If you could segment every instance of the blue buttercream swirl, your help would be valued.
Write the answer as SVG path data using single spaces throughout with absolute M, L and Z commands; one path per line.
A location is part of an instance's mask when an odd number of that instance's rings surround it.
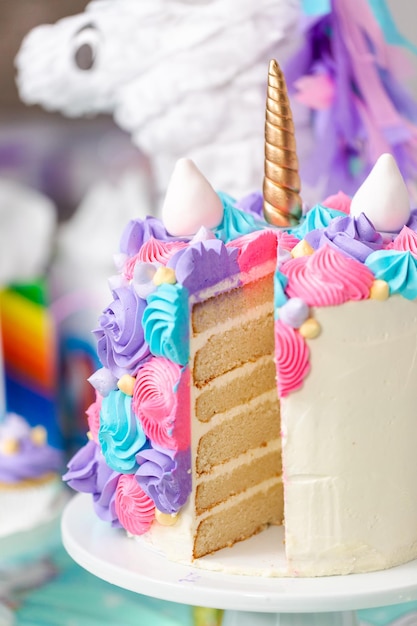
M 365 264 L 374 274 L 376 278 L 386 281 L 389 285 L 390 295 L 399 294 L 409 300 L 413 300 L 417 298 L 417 259 L 408 251 L 384 250 L 374 252 L 368 256 Z
M 230 242 L 239 237 L 267 227 L 265 222 L 256 219 L 254 215 L 249 214 L 236 208 L 236 203 L 234 199 L 226 194 L 219 192 L 219 196 L 223 204 L 224 214 L 222 222 L 215 230 L 215 236 L 219 239 L 226 243 Z
M 149 346 L 152 354 L 156 356 L 162 356 L 180 365 L 187 365 L 189 356 L 189 327 L 188 304 L 188 290 L 180 284 L 170 284 L 164 283 L 153 293 L 147 299 L 147 306 L 144 312 L 142 321 L 145 339 Z
M 227 277 L 234 276 L 240 272 L 238 261 L 238 250 L 235 248 L 226 247 L 223 242 L 217 239 L 213 239 L 205 241 L 199 242 L 177 252 L 168 263 L 168 267 L 172 267 L 175 271 L 177 282 L 187 289 L 189 294 L 193 294 L 200 290 L 214 285 Z
M 158 510 L 167 514 L 176 513 L 186 502 L 191 491 L 191 460 L 190 449 L 180 452 L 155 447 L 142 451 L 137 456 L 139 468 L 135 475 L 136 479 L 143 490 L 153 501 Z
M 283 306 L 288 301 L 288 297 L 285 293 L 285 289 L 288 282 L 288 278 L 283 273 L 276 269 L 274 276 L 274 303 L 275 319 L 278 319 L 278 309 Z
M 326 228 L 335 217 L 346 217 L 346 213 L 338 210 L 329 208 L 319 204 L 316 204 L 311 210 L 306 213 L 305 217 L 300 225 L 288 231 L 293 235 L 301 240 L 312 230 Z
M 107 397 L 103 398 L 100 413 L 100 425 L 98 433 L 98 439 L 105 459 L 109 467 L 118 472 L 126 474 L 133 474 L 137 469 L 136 455 L 147 443 L 147 439 L 139 422 L 132 410 L 132 398 L 119 390 L 109 392 Z

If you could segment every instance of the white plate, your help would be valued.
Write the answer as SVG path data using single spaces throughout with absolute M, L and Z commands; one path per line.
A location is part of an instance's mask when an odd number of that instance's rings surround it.
M 267 578 L 226 574 L 178 564 L 168 561 L 141 542 L 137 542 L 127 537 L 124 531 L 116 530 L 96 517 L 90 496 L 79 494 L 72 499 L 65 509 L 62 521 L 62 536 L 64 545 L 71 557 L 83 567 L 95 575 L 113 584 L 138 593 L 175 602 L 242 611 L 300 613 L 350 610 L 401 603 L 417 599 L 417 560 L 389 570 L 367 574 L 314 578 Z M 227 550 L 230 554 L 242 543 Z M 255 542 L 262 534 L 253 538 Z M 260 559 L 266 556 L 259 554 Z

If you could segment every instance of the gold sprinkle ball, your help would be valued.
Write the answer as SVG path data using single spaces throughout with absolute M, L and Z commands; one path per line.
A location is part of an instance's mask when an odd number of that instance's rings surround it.
M 117 385 L 119 389 L 119 390 L 129 396 L 133 396 L 133 392 L 136 379 L 130 375 L 129 374 L 125 374 L 118 380 Z
M 159 286 L 165 283 L 170 284 L 176 284 L 175 270 L 164 266 L 160 266 L 155 273 L 154 278 L 153 276 L 153 281 L 156 286 Z
M 167 514 L 162 512 L 157 509 L 155 509 L 155 518 L 158 523 L 164 526 L 171 526 L 175 525 L 178 519 L 178 514 Z
M 379 279 L 375 279 L 370 289 L 370 293 L 369 295 L 370 299 L 376 299 L 374 300 L 384 301 L 389 298 L 389 286 L 386 281 Z
M 11 456 L 18 453 L 20 448 L 18 439 L 14 439 L 10 438 L 12 439 L 7 439 L 1 442 L 0 450 L 4 455 Z
M 313 339 L 319 336 L 321 332 L 321 327 L 319 323 L 315 319 L 310 317 L 300 326 L 299 331 L 302 336 L 306 339 Z
M 291 256 L 294 258 L 298 258 L 300 257 L 312 255 L 315 251 L 306 240 L 301 240 L 291 251 Z
M 45 444 L 47 440 L 47 434 L 46 430 L 43 426 L 39 425 L 34 427 L 31 430 L 31 438 L 32 440 L 35 445 L 40 446 L 45 445 Z
M 92 442 L 93 438 L 91 431 L 88 431 L 87 434 L 87 438 L 90 442 L 91 440 Z

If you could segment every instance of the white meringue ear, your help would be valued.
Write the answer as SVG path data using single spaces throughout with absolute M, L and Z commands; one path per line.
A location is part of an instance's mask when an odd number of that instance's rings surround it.
M 410 215 L 410 201 L 407 187 L 394 158 L 391 154 L 386 153 L 380 156 L 369 175 L 353 197 L 350 209 L 350 215 L 357 218 L 363 212 L 370 221 L 376 230 L 382 232 L 398 232 L 408 222 Z
M 191 159 L 184 158 L 177 161 L 169 183 L 162 209 L 162 221 L 168 233 L 174 236 L 194 236 L 202 226 L 209 229 L 217 227 L 223 219 L 223 205 L 219 197 L 210 184 Z

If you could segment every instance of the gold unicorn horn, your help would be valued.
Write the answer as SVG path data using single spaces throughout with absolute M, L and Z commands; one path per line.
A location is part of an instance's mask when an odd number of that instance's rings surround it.
M 265 219 L 271 224 L 281 227 L 297 224 L 301 216 L 302 201 L 299 195 L 300 187 L 300 180 L 298 172 L 298 162 L 292 115 L 284 76 L 276 60 L 271 60 L 269 64 L 266 109 L 265 132 L 265 164 L 263 190 Z

